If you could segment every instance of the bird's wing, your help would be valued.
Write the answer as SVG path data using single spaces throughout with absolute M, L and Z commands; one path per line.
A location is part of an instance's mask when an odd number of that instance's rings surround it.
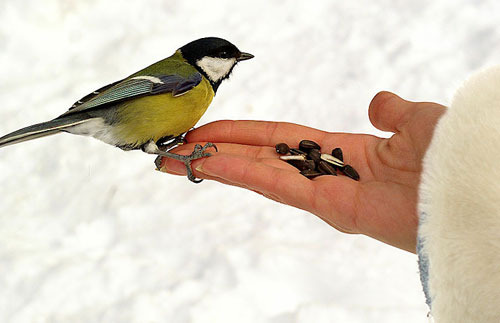
M 61 116 L 90 109 L 104 106 L 110 104 L 114 104 L 139 97 L 167 93 L 172 93 L 173 97 L 182 95 L 195 87 L 202 81 L 202 75 L 197 72 L 185 77 L 176 74 L 170 75 L 150 75 L 131 77 L 105 86 L 89 94 L 78 101 L 65 113 Z

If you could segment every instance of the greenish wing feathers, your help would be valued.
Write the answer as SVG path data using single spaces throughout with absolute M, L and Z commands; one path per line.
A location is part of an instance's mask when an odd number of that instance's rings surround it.
M 130 79 L 119 83 L 108 90 L 86 102 L 86 103 L 82 105 L 82 108 L 87 109 L 93 108 L 99 106 L 110 103 L 113 103 L 139 96 L 140 95 L 147 94 L 151 92 L 153 86 L 153 82 L 143 79 Z
M 143 96 L 167 93 L 171 93 L 175 96 L 179 96 L 187 92 L 196 86 L 201 82 L 202 78 L 201 74 L 197 72 L 185 77 L 176 74 L 170 75 L 154 75 L 137 76 L 125 79 L 106 86 L 86 96 L 74 104 L 71 109 L 66 112 L 62 116 L 95 108 L 104 106 L 110 104 L 114 104 Z
M 101 93 L 105 91 L 119 83 L 123 81 L 124 80 L 120 80 L 118 81 L 117 81 L 102 87 L 97 90 L 96 90 L 82 98 L 73 104 L 71 108 L 68 110 L 71 110 L 89 101 L 94 98 Z

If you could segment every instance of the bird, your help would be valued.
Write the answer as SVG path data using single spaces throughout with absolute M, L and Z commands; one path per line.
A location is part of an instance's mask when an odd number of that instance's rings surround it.
M 172 158 L 182 162 L 186 165 L 188 179 L 196 183 L 202 182 L 193 175 L 191 161 L 210 156 L 205 150 L 211 147 L 217 149 L 213 143 L 208 142 L 203 147 L 197 143 L 191 155 L 181 155 L 168 152 L 171 148 L 184 142 L 184 136 L 198 121 L 208 108 L 220 85 L 224 80 L 228 79 L 237 63 L 253 58 L 252 54 L 240 51 L 236 46 L 224 39 L 216 37 L 206 37 L 192 41 L 176 50 L 173 55 L 157 62 L 127 77 L 100 88 L 78 100 L 64 113 L 52 120 L 32 125 L 10 133 L 0 138 L 0 148 L 25 141 L 63 132 L 80 135 L 90 136 L 126 151 L 140 149 L 146 153 L 158 155 L 155 163 L 157 167 L 162 157 Z

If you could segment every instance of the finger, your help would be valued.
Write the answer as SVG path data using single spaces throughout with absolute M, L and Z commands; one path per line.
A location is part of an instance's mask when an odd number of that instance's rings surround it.
M 398 132 L 400 127 L 408 118 L 409 112 L 416 106 L 415 102 L 407 101 L 390 92 L 383 91 L 376 94 L 370 103 L 369 108 L 369 117 L 372 124 L 378 129 L 383 131 Z
M 283 169 L 292 169 L 296 170 L 296 168 L 284 161 L 280 159 L 274 148 L 265 146 L 255 146 L 235 144 L 219 143 L 217 145 L 217 153 L 210 151 L 212 155 L 219 153 L 223 153 L 233 155 L 254 159 L 272 166 Z M 183 163 L 166 157 L 163 157 L 160 163 L 160 167 L 162 171 L 169 172 L 174 174 L 183 175 L 185 174 L 185 167 Z M 169 151 L 170 152 L 181 155 L 188 155 L 193 151 L 194 143 L 186 144 L 175 148 Z M 192 163 L 196 166 L 196 161 Z
M 187 138 L 189 142 L 213 142 L 218 143 L 222 142 L 261 146 L 269 146 L 273 147 L 280 142 L 285 142 L 291 147 L 297 148 L 300 141 L 304 139 L 312 140 L 320 144 L 322 152 L 329 153 L 333 148 L 340 147 L 344 153 L 344 159 L 349 163 L 354 163 L 361 168 L 366 164 L 364 146 L 368 141 L 372 141 L 377 138 L 367 135 L 343 133 L 330 133 L 307 127 L 290 123 L 257 121 L 234 121 L 226 120 L 211 123 L 198 128 L 193 131 L 188 133 Z
M 266 160 L 262 161 L 244 157 L 224 154 L 219 154 L 210 158 L 203 160 L 196 168 L 197 171 L 210 177 L 219 179 L 260 192 L 267 196 L 272 196 L 274 200 L 299 207 L 304 208 L 308 206 L 314 190 L 312 186 L 312 181 L 301 175 L 297 169 L 283 169 L 276 167 L 276 162 L 280 162 L 280 164 L 286 164 L 279 160 Z
M 275 156 L 260 158 L 258 153 L 252 152 L 246 154 L 241 152 L 236 146 L 239 146 L 232 143 L 231 147 L 235 150 L 225 149 L 224 152 L 212 153 L 211 159 L 220 154 L 225 154 L 247 158 L 255 160 L 257 162 L 265 164 L 280 169 L 292 171 L 299 174 L 299 170 L 293 166 Z M 166 157 L 162 157 L 160 164 L 160 171 L 178 175 L 186 175 L 186 169 L 185 164 L 177 160 Z M 176 150 L 174 153 L 182 155 L 189 155 L 193 150 L 185 149 L 187 150 Z M 201 163 L 202 159 L 192 161 L 192 167 L 194 171 Z M 202 173 L 200 178 L 205 178 Z M 232 151 L 234 154 L 227 153 Z M 249 152 L 244 149 L 243 152 Z
M 329 133 L 315 129 L 291 123 L 280 122 L 228 120 L 224 120 L 207 124 L 188 133 L 186 139 L 190 142 L 208 141 L 217 143 L 218 142 L 238 143 L 242 144 L 268 146 L 273 146 L 280 142 L 284 142 L 293 146 L 297 146 L 300 141 L 304 139 L 309 139 L 315 141 L 320 141 Z
M 299 201 L 298 205 L 305 207 L 306 203 L 303 197 L 311 194 L 299 194 L 299 191 L 312 192 L 311 181 L 305 177 L 299 174 L 298 170 L 284 162 L 278 159 L 255 159 L 242 156 L 231 155 L 222 153 L 218 153 L 208 158 L 201 159 L 193 162 L 193 169 L 196 176 L 200 178 L 214 179 L 226 183 L 247 188 L 271 196 L 278 201 L 284 203 L 295 201 Z M 175 160 L 165 158 L 162 162 L 162 171 L 168 171 L 175 174 L 185 174 L 185 169 L 183 164 Z M 282 169 L 283 165 L 289 169 Z
M 240 156 L 257 160 L 281 169 L 292 169 L 296 170 L 296 168 L 282 160 L 281 160 L 273 147 L 244 145 L 239 144 L 217 143 L 217 152 L 210 150 L 205 151 L 213 155 L 221 153 Z M 160 164 L 161 171 L 167 172 L 178 175 L 186 175 L 186 170 L 184 165 L 182 162 L 166 157 L 162 157 Z M 188 155 L 192 153 L 195 145 L 195 143 L 190 143 L 188 144 L 184 144 L 169 150 L 169 152 L 180 155 Z M 198 164 L 196 160 L 192 162 L 193 168 Z M 203 141 L 197 144 L 204 145 Z
M 240 144 L 230 143 L 226 143 L 222 142 L 216 144 L 217 152 L 222 152 L 222 153 L 245 156 L 251 158 L 272 158 L 277 159 L 279 158 L 274 147 L 264 146 L 256 146 Z M 192 152 L 194 148 L 195 142 L 190 143 L 181 145 L 168 151 L 170 152 L 183 155 L 188 155 Z M 202 145 L 206 142 L 196 142 Z M 214 150 L 208 150 L 206 151 L 212 153 Z

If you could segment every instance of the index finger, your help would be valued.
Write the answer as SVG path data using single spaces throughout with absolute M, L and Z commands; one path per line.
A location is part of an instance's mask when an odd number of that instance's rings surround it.
M 194 130 L 187 134 L 186 139 L 190 142 L 198 142 L 202 141 L 234 143 L 264 146 L 273 146 L 280 142 L 284 142 L 292 144 L 297 144 L 300 140 L 305 139 L 321 142 L 324 137 L 329 133 L 308 127 L 291 123 L 281 122 L 260 121 L 240 120 L 224 120 L 210 123 Z
M 188 133 L 186 137 L 188 142 L 232 143 L 256 146 L 266 146 L 273 147 L 278 143 L 282 142 L 286 143 L 291 147 L 298 147 L 299 142 L 304 139 L 312 140 L 318 143 L 321 147 L 322 152 L 330 152 L 333 148 L 338 147 L 342 149 L 344 153 L 344 160 L 348 163 L 355 165 L 357 169 L 368 167 L 366 154 L 368 146 L 372 147 L 381 139 L 371 135 L 344 133 L 335 133 L 327 132 L 304 126 L 291 123 L 281 122 L 238 120 L 224 120 L 210 123 L 194 130 Z

